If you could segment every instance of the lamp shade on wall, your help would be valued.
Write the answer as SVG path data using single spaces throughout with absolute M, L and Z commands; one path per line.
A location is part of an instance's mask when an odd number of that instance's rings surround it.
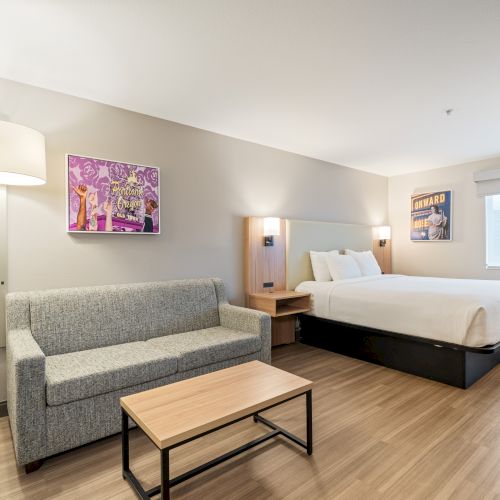
M 265 217 L 263 222 L 264 232 L 264 236 L 279 236 L 280 234 L 280 219 L 276 217 Z
M 0 121 L 0 184 L 11 185 L 40 185 L 46 182 L 45 138 L 40 132 L 24 126 L 4 121 Z
M 264 246 L 269 247 L 274 246 L 274 236 L 280 236 L 280 219 L 276 217 L 264 217 L 263 220 L 264 244 Z
M 374 227 L 373 230 L 374 239 L 381 240 L 390 240 L 391 238 L 391 227 L 389 226 L 377 226 L 379 227 Z

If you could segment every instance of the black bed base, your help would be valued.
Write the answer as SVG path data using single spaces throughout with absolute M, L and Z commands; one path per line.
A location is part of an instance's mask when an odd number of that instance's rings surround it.
M 497 365 L 500 360 L 500 344 L 479 348 L 475 348 L 418 337 L 383 331 L 329 320 L 306 315 L 300 315 L 301 335 L 301 342 L 352 357 L 437 381 L 457 387 L 466 389 Z

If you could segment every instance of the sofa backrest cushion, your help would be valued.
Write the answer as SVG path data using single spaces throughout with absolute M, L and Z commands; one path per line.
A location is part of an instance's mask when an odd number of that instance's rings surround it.
M 145 340 L 155 337 L 212 327 L 219 325 L 218 302 L 213 279 L 195 279 L 189 280 L 89 287 L 30 292 L 31 332 L 46 356 L 78 351 L 135 341 Z

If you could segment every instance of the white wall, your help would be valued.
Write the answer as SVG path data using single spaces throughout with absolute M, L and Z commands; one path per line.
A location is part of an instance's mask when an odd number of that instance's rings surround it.
M 489 279 L 500 279 L 500 270 L 486 270 L 485 253 L 485 236 L 484 199 L 477 196 L 472 174 L 476 171 L 500 167 L 500 158 L 486 160 L 411 174 L 392 177 L 389 180 L 389 216 L 393 234 L 392 248 L 393 252 L 393 272 L 412 275 L 441 276 Z M 453 190 L 453 242 L 410 242 L 410 198 L 412 193 L 436 191 L 449 189 Z
M 0 118 L 36 128 L 46 135 L 48 170 L 48 183 L 42 187 L 8 189 L 8 291 L 205 276 L 220 276 L 227 284 L 230 299 L 238 303 L 243 301 L 243 216 L 264 215 L 378 225 L 387 221 L 387 178 L 346 168 L 84 100 L 0 79 Z M 68 235 L 65 231 L 65 155 L 69 152 L 161 167 L 161 206 L 162 234 L 158 236 Z

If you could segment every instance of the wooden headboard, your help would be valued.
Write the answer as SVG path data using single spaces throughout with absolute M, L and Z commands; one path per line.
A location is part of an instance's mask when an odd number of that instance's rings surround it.
M 341 252 L 347 248 L 358 251 L 368 250 L 372 248 L 373 239 L 371 226 L 313 221 L 295 220 L 286 220 L 286 290 L 293 290 L 300 282 L 314 280 L 309 255 L 309 250 L 326 251 L 337 249 Z

